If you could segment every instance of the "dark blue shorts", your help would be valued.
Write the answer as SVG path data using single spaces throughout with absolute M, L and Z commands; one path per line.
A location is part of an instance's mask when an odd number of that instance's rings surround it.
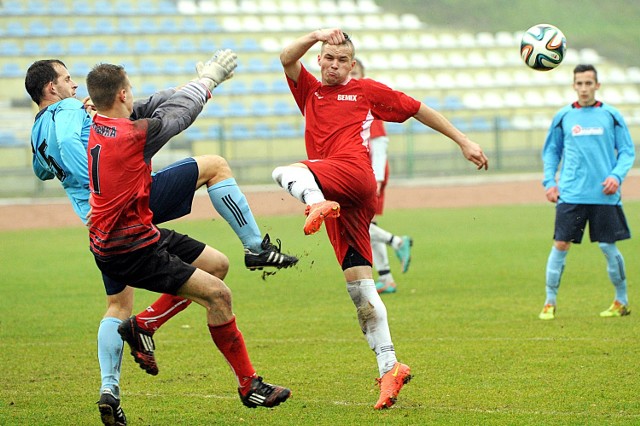
M 591 242 L 613 243 L 620 240 L 629 239 L 631 234 L 621 205 L 600 205 L 578 204 L 558 203 L 556 207 L 556 213 L 554 235 L 554 241 L 562 241 L 580 244 L 587 224 L 589 225 L 589 234 Z
M 161 235 L 160 240 L 155 244 L 129 253 L 102 258 L 96 257 L 96 263 L 103 274 L 104 282 L 107 295 L 113 295 L 122 291 L 127 285 L 137 288 L 141 288 L 156 292 L 175 295 L 181 286 L 189 279 L 196 269 L 192 264 L 205 249 L 205 244 L 185 235 L 167 229 L 159 228 Z M 124 281 L 128 284 L 120 284 Z
M 155 225 L 182 217 L 190 213 L 196 189 L 199 172 L 195 159 L 187 158 L 171 164 L 153 175 L 150 197 L 150 207 L 154 214 L 153 221 Z M 125 285 L 111 278 L 103 273 L 103 281 L 108 295 L 116 294 L 123 290 Z
M 150 199 L 150 208 L 154 215 L 153 220 L 154 224 L 159 224 L 182 217 L 190 213 L 196 189 L 199 172 L 195 159 L 191 158 L 186 158 L 170 165 L 154 174 L 151 188 Z

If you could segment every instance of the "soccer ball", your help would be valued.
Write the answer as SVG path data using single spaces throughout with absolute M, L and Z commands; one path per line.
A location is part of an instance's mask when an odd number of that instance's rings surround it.
M 538 24 L 528 29 L 523 35 L 521 41 L 520 50 L 521 56 L 526 65 L 535 70 L 540 71 L 548 71 L 557 67 L 563 61 L 566 50 L 566 39 L 563 33 L 555 26 L 548 24 Z

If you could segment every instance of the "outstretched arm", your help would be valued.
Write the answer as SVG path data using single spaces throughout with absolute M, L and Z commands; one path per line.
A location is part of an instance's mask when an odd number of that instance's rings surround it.
M 343 43 L 345 39 L 342 30 L 337 28 L 333 29 L 320 29 L 307 34 L 295 40 L 283 49 L 280 55 L 280 59 L 286 75 L 295 82 L 297 82 L 301 69 L 300 59 L 307 53 L 310 48 L 318 42 L 326 42 L 337 45 Z
M 429 127 L 443 134 L 458 144 L 465 158 L 476 165 L 478 170 L 483 169 L 488 169 L 488 160 L 486 156 L 479 145 L 471 140 L 440 113 L 424 104 L 421 104 L 420 108 L 414 116 L 417 120 Z

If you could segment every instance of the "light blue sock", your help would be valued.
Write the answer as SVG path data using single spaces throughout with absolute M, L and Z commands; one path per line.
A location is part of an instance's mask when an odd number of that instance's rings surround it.
M 565 261 L 568 251 L 562 251 L 553 246 L 550 252 L 546 268 L 546 299 L 545 304 L 549 304 L 556 305 L 557 294 L 561 278 L 564 268 Z
M 607 271 L 610 279 L 615 288 L 615 299 L 625 305 L 628 305 L 627 287 L 624 258 L 614 243 L 599 243 L 600 248 L 604 254 L 607 261 Z
M 118 326 L 122 323 L 122 320 L 112 317 L 107 317 L 102 319 L 98 331 L 98 358 L 101 374 L 101 394 L 104 389 L 110 389 L 116 398 L 119 398 L 119 384 L 124 343 L 121 337 L 117 331 Z
M 212 203 L 215 209 L 230 225 L 241 241 L 244 247 L 256 252 L 261 252 L 261 247 L 262 237 L 260 231 L 252 213 L 246 198 L 238 186 L 234 178 L 228 178 L 208 188 L 207 190 Z

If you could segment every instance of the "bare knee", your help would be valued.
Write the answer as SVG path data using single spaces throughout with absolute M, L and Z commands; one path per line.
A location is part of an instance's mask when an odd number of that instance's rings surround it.
M 555 240 L 554 245 L 557 250 L 563 251 L 567 251 L 570 249 L 571 245 L 571 243 L 570 242 L 560 241 L 556 241 Z
M 131 316 L 133 308 L 134 296 L 134 288 L 127 286 L 124 290 L 117 294 L 107 296 L 107 310 L 104 317 L 112 317 L 124 320 Z
M 226 159 L 218 155 L 203 155 L 195 157 L 194 158 L 198 164 L 199 174 L 198 182 L 200 186 L 206 183 L 208 187 L 226 179 L 233 177 L 230 167 Z
M 201 255 L 191 264 L 194 266 L 222 280 L 226 277 L 229 269 L 229 260 L 227 256 L 221 252 L 207 245 Z

